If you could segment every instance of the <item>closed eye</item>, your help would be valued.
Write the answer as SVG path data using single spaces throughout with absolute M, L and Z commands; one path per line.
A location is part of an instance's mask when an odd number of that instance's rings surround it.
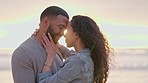
M 59 25 L 59 28 L 61 29 L 65 29 L 67 28 L 63 25 Z

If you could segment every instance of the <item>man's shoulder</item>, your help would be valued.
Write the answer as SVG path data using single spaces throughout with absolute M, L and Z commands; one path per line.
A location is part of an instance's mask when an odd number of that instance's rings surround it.
M 19 47 L 15 49 L 12 55 L 12 57 L 24 57 L 28 56 L 29 52 L 29 49 L 25 48 L 27 47 L 20 46 Z
M 30 43 L 32 42 L 31 37 L 26 40 L 21 44 L 20 45 L 20 46 L 15 49 L 13 53 L 13 55 L 20 54 L 18 55 L 22 55 L 28 53 L 31 48 L 32 44 Z
M 34 44 L 33 41 L 34 43 L 34 38 L 32 37 L 30 37 L 24 41 L 19 47 L 27 47 L 27 48 Z
M 33 45 L 34 47 L 34 42 L 32 37 L 29 37 L 29 38 L 24 41 L 24 42 L 19 45 L 20 46 L 16 48 L 16 50 L 19 49 L 25 49 L 23 50 L 28 49 L 32 48 Z

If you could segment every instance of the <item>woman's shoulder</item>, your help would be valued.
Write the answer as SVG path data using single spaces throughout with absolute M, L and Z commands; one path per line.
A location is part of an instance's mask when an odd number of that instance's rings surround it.
M 85 49 L 80 52 L 75 53 L 73 56 L 68 57 L 65 61 L 67 62 L 71 61 L 69 62 L 79 63 L 83 65 L 88 64 L 93 64 L 89 50 L 90 49 Z
M 83 65 L 85 65 L 85 63 L 80 57 L 75 54 L 75 55 L 68 57 L 65 62 L 70 62 L 77 63 Z

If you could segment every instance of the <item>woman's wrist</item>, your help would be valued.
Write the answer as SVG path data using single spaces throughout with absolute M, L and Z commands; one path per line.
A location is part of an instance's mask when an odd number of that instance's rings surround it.
M 45 63 L 44 66 L 51 67 L 53 66 L 50 64 Z
M 44 65 L 45 65 L 48 66 L 46 65 L 51 66 L 52 64 L 54 59 L 52 57 L 48 57 L 48 55 Z
M 43 70 L 41 71 L 46 72 L 51 71 L 53 61 L 52 61 L 48 59 L 49 60 L 46 60 L 45 64 L 44 62 Z
M 47 72 L 51 71 L 51 68 L 52 66 L 45 64 L 44 65 L 42 72 Z
M 52 57 L 49 55 L 47 55 L 47 58 L 44 64 L 43 70 L 41 71 L 46 72 L 51 71 L 52 64 L 54 59 L 54 57 Z

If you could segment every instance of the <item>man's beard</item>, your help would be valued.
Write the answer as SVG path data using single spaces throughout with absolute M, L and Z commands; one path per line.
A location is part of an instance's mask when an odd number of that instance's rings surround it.
M 49 32 L 55 44 L 58 42 L 54 39 L 56 38 L 56 33 L 54 33 L 53 28 L 50 26 L 49 26 L 46 32 L 46 35 L 50 41 L 50 39 L 48 35 Z

